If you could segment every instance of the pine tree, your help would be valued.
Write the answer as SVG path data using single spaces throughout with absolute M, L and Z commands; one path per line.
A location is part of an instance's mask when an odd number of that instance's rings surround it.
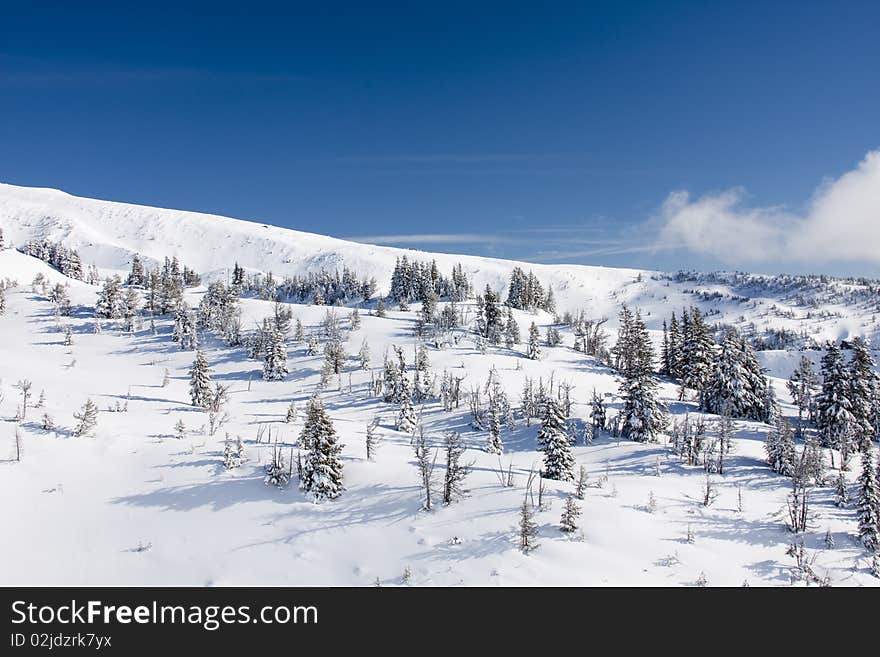
M 638 442 L 654 442 L 659 434 L 665 427 L 667 422 L 665 409 L 658 397 L 658 383 L 652 372 L 654 355 L 649 335 L 640 313 L 636 313 L 628 323 L 625 337 L 620 349 L 621 359 L 620 395 L 623 400 L 623 408 L 621 412 L 621 432 L 623 436 Z
M 147 281 L 143 264 L 142 263 L 138 254 L 134 254 L 132 260 L 130 273 L 126 281 L 127 285 L 141 286 L 145 285 L 146 281 Z
M 871 444 L 867 442 L 862 451 L 862 470 L 858 481 L 859 491 L 857 511 L 859 536 L 866 549 L 872 553 L 877 553 L 880 548 L 880 489 L 878 489 L 878 482 L 873 450 Z
M 120 288 L 121 282 L 118 276 L 106 278 L 103 288 L 99 293 L 95 308 L 95 313 L 97 317 L 108 318 L 117 318 L 121 316 L 120 312 L 121 296 Z
M 178 440 L 182 440 L 185 436 L 186 432 L 186 428 L 184 422 L 180 418 L 174 426 L 175 436 Z
M 852 389 L 849 379 L 849 372 L 845 365 L 839 348 L 836 343 L 830 342 L 826 346 L 826 352 L 822 359 L 822 389 L 817 400 L 817 422 L 818 434 L 823 446 L 840 449 L 844 468 L 848 458 L 851 435 L 856 425 L 856 420 L 852 413 L 852 404 L 849 397 Z
M 537 360 L 541 358 L 540 335 L 537 325 L 533 322 L 532 322 L 529 329 L 528 352 L 528 359 Z
M 808 418 L 812 419 L 812 409 L 815 391 L 818 386 L 818 379 L 813 369 L 812 362 L 805 356 L 801 356 L 799 363 L 786 384 L 793 401 L 798 409 L 798 433 L 803 434 L 802 425 L 805 412 Z
M 463 484 L 470 471 L 470 465 L 461 462 L 465 449 L 459 433 L 449 431 L 446 435 L 445 454 L 445 470 L 443 490 L 443 503 L 448 505 L 467 494 Z
M 776 418 L 774 427 L 767 435 L 765 442 L 765 448 L 768 463 L 773 471 L 784 476 L 791 476 L 795 475 L 796 455 L 794 442 L 790 425 L 781 415 Z
M 412 401 L 412 394 L 408 377 L 404 369 L 399 372 L 398 389 L 398 399 L 400 406 L 396 422 L 396 429 L 404 433 L 411 433 L 415 430 L 417 423 L 416 416 Z
M 93 401 L 89 397 L 79 413 L 74 413 L 74 418 L 79 422 L 74 430 L 73 435 L 78 437 L 90 434 L 94 430 L 97 425 L 97 418 L 98 410 Z
M 507 314 L 507 318 L 505 328 L 505 344 L 508 348 L 512 348 L 521 341 L 520 330 L 518 325 L 514 317 L 512 308 L 508 305 Z
M 842 471 L 838 471 L 838 475 L 835 484 L 835 505 L 839 508 L 843 508 L 848 504 L 849 500 L 848 488 L 845 473 Z
M 205 354 L 202 350 L 197 350 L 196 357 L 190 370 L 190 392 L 192 405 L 197 407 L 206 408 L 210 402 L 212 396 L 210 371 Z
M 600 430 L 604 430 L 607 423 L 607 419 L 606 408 L 602 398 L 597 394 L 595 387 L 592 392 L 591 405 L 591 411 L 590 415 L 592 426 Z
M 284 380 L 288 373 L 287 364 L 287 349 L 284 337 L 277 325 L 270 328 L 268 334 L 268 340 L 265 351 L 265 356 L 263 370 L 263 378 L 268 381 L 277 381 Z
M 360 364 L 361 369 L 365 371 L 370 369 L 370 350 L 368 342 L 364 339 L 359 350 L 358 355 L 358 360 Z
M 294 400 L 292 400 L 289 405 L 285 417 L 285 423 L 292 423 L 296 421 L 297 415 L 297 409 L 296 404 Z
M 519 547 L 522 552 L 527 554 L 538 546 L 534 541 L 538 534 L 538 526 L 534 519 L 534 512 L 530 506 L 527 499 L 524 499 L 520 508 L 519 531 Z
M 300 487 L 304 492 L 311 493 L 315 500 L 336 498 L 344 491 L 343 482 L 343 465 L 340 458 L 342 446 L 339 442 L 333 425 L 319 397 L 315 395 L 308 403 L 305 424 L 299 438 L 299 447 L 305 454 L 300 475 Z
M 570 481 L 574 479 L 574 470 L 575 462 L 566 428 L 565 420 L 555 399 L 549 398 L 547 402 L 546 414 L 537 438 L 539 449 L 543 454 L 544 467 L 542 473 L 543 478 L 564 481 Z
M 854 423 L 852 429 L 854 434 L 869 437 L 874 433 L 878 394 L 880 390 L 877 374 L 875 370 L 876 364 L 865 340 L 861 337 L 856 337 L 851 342 L 852 353 L 849 366 L 849 396 Z
M 712 375 L 715 344 L 700 312 L 696 307 L 692 307 L 689 314 L 684 312 L 681 341 L 679 370 L 684 386 L 696 390 L 701 401 L 706 388 Z
M 560 522 L 560 528 L 562 532 L 569 533 L 575 532 L 578 528 L 577 519 L 582 514 L 574 496 L 567 496 Z

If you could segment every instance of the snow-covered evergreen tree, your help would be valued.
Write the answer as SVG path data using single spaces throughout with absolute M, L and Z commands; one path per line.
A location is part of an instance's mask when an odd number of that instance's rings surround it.
M 294 400 L 292 400 L 289 405 L 285 417 L 285 423 L 292 423 L 296 421 L 297 417 L 297 409 L 296 404 Z
M 802 355 L 799 363 L 786 384 L 793 401 L 798 409 L 798 433 L 802 434 L 802 426 L 804 414 L 812 421 L 814 400 L 819 382 L 810 359 Z
M 299 438 L 299 446 L 304 455 L 300 475 L 300 488 L 313 496 L 315 500 L 336 498 L 344 491 L 343 482 L 343 465 L 340 457 L 342 448 L 331 420 L 327 414 L 320 398 L 316 395 L 310 399 L 306 411 L 305 423 Z
M 862 337 L 857 336 L 850 343 L 852 351 L 849 366 L 849 381 L 850 387 L 849 396 L 854 424 L 852 428 L 854 435 L 863 437 L 867 441 L 874 434 L 878 409 L 878 394 L 880 394 L 880 385 L 876 371 L 876 364 L 867 344 Z M 856 449 L 862 445 L 855 445 Z
M 533 322 L 532 322 L 529 328 L 528 350 L 527 357 L 533 360 L 537 360 L 541 358 L 540 335 L 537 325 Z
M 639 312 L 627 320 L 626 335 L 619 342 L 622 368 L 619 381 L 620 395 L 623 400 L 620 429 L 623 436 L 639 442 L 653 442 L 666 425 L 666 411 L 658 396 L 659 384 L 652 372 L 654 356 L 653 348 L 647 330 Z
M 120 287 L 122 282 L 117 275 L 106 279 L 102 288 L 99 293 L 95 308 L 95 313 L 97 317 L 106 318 L 117 318 L 121 316 L 120 310 L 122 297 Z
M 793 476 L 795 472 L 795 466 L 797 457 L 791 427 L 787 420 L 780 414 L 775 421 L 774 427 L 768 432 L 765 442 L 765 449 L 768 463 L 773 471 L 784 476 Z
M 265 350 L 265 356 L 263 368 L 263 378 L 268 381 L 277 381 L 284 380 L 288 373 L 287 362 L 287 349 L 284 336 L 278 326 L 274 325 L 269 330 L 268 335 L 268 339 Z
M 399 372 L 397 397 L 400 405 L 396 421 L 396 429 L 404 433 L 412 433 L 415 429 L 417 425 L 417 420 L 415 410 L 413 406 L 410 382 L 405 370 Z
M 840 349 L 836 343 L 830 341 L 826 346 L 826 352 L 822 359 L 821 371 L 823 381 L 821 391 L 817 399 L 817 421 L 818 435 L 823 446 L 835 448 L 840 451 L 844 467 L 848 459 L 853 432 L 857 424 L 852 412 L 852 403 L 849 397 L 852 390 L 849 378 L 849 371 L 844 362 Z
M 196 357 L 190 370 L 190 393 L 192 406 L 207 408 L 212 398 L 212 383 L 210 375 L 210 369 L 204 352 L 200 348 L 196 353 Z
M 574 533 L 578 528 L 578 518 L 581 514 L 581 511 L 574 496 L 569 495 L 566 499 L 560 522 L 560 530 L 566 533 Z
M 72 414 L 78 423 L 73 432 L 73 435 L 78 437 L 90 434 L 97 427 L 97 419 L 98 409 L 94 402 L 90 399 L 87 399 L 80 412 Z
M 566 419 L 562 414 L 556 399 L 550 398 L 547 401 L 546 414 L 537 438 L 539 450 L 543 452 L 543 467 L 542 476 L 549 479 L 564 481 L 570 481 L 574 479 L 575 460 L 571 448 L 569 437 L 566 431 Z
M 512 348 L 521 341 L 520 328 L 514 317 L 512 308 L 508 306 L 507 311 L 507 315 L 505 327 L 505 344 L 508 348 Z
M 527 498 L 525 498 L 520 508 L 519 521 L 519 547 L 522 552 L 527 554 L 538 546 L 534 541 L 538 534 L 538 526 L 534 519 L 534 512 L 529 503 Z
M 863 544 L 869 552 L 876 554 L 880 549 L 880 490 L 878 484 L 876 466 L 874 462 L 874 453 L 871 444 L 867 442 L 862 451 L 862 468 L 858 483 L 858 502 L 857 511 L 859 536 Z

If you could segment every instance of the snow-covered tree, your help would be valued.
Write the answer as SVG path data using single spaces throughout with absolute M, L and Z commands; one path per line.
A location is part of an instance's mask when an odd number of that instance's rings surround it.
M 97 317 L 106 318 L 117 318 L 121 316 L 120 310 L 121 302 L 121 281 L 117 275 L 106 279 L 102 288 L 99 293 L 95 308 L 95 313 Z
M 286 412 L 285 419 L 285 423 L 292 423 L 296 421 L 297 417 L 297 409 L 296 404 L 293 399 L 290 403 Z
M 849 371 L 844 362 L 840 349 L 836 343 L 830 341 L 826 346 L 826 352 L 822 359 L 821 369 L 823 382 L 821 391 L 817 399 L 817 422 L 818 434 L 823 446 L 839 449 L 844 468 L 848 459 L 853 431 L 857 424 L 853 414 L 850 396 L 852 389 L 849 378 Z
M 880 549 L 880 490 L 878 484 L 876 466 L 874 462 L 874 453 L 870 443 L 866 443 L 862 451 L 862 468 L 858 483 L 858 503 L 857 510 L 859 537 L 868 551 L 876 554 Z
M 780 414 L 775 421 L 774 427 L 768 432 L 765 442 L 765 448 L 768 463 L 773 471 L 784 476 L 794 476 L 797 456 L 790 423 Z
M 560 522 L 560 530 L 566 533 L 574 533 L 578 528 L 578 518 L 581 514 L 581 511 L 574 496 L 569 495 L 566 499 Z
M 541 358 L 540 335 L 537 325 L 533 322 L 532 322 L 529 328 L 528 350 L 527 354 L 529 359 L 536 360 Z
M 799 363 L 786 384 L 793 401 L 798 409 L 798 432 L 802 434 L 802 423 L 805 413 L 812 421 L 814 400 L 819 383 L 818 379 L 814 371 L 812 363 L 806 356 L 801 356 Z
M 73 435 L 78 437 L 90 434 L 97 427 L 97 419 L 98 409 L 94 402 L 90 399 L 87 399 L 80 412 L 72 414 L 78 423 L 73 432 Z
M 360 368 L 365 371 L 370 369 L 370 350 L 369 345 L 366 339 L 364 339 L 359 350 L 358 355 L 358 360 L 360 364 Z
M 277 381 L 282 380 L 288 375 L 287 362 L 287 349 L 284 336 L 278 326 L 274 325 L 270 329 L 268 333 L 268 339 L 265 350 L 265 356 L 263 368 L 263 378 L 268 381 Z
M 315 500 L 336 498 L 344 491 L 343 482 L 343 465 L 340 457 L 342 448 L 332 423 L 319 396 L 313 396 L 307 406 L 305 423 L 299 438 L 299 446 L 304 455 L 300 475 L 300 488 L 313 496 Z
M 400 406 L 396 421 L 396 429 L 404 433 L 412 433 L 415 429 L 417 425 L 417 420 L 415 411 L 412 400 L 412 393 L 410 383 L 405 370 L 399 371 L 398 386 L 398 399 Z
M 877 425 L 878 407 L 878 394 L 880 394 L 880 384 L 876 370 L 876 364 L 867 344 L 862 337 L 858 336 L 851 341 L 852 354 L 849 365 L 849 381 L 850 387 L 849 396 L 854 423 L 853 430 L 854 434 L 868 440 L 874 433 Z
M 465 449 L 461 436 L 455 432 L 448 432 L 446 436 L 445 449 L 445 470 L 443 490 L 443 503 L 449 505 L 466 494 L 464 483 L 472 465 L 461 462 Z
M 546 408 L 546 414 L 537 438 L 539 450 L 543 452 L 543 467 L 542 476 L 549 479 L 565 481 L 570 481 L 574 479 L 574 472 L 575 462 L 566 428 L 565 418 L 562 414 L 556 399 L 548 398 Z
M 621 319 L 625 327 L 625 336 L 618 341 L 621 366 L 619 383 L 620 395 L 623 400 L 620 429 L 623 436 L 638 442 L 654 442 L 659 434 L 666 426 L 666 411 L 658 396 L 659 384 L 652 372 L 654 356 L 653 348 L 645 325 L 639 312 L 628 317 L 624 308 Z
M 190 370 L 190 393 L 192 405 L 197 407 L 206 408 L 210 402 L 212 397 L 212 383 L 210 375 L 210 369 L 204 352 L 200 348 L 196 353 L 196 357 Z
M 521 341 L 520 328 L 514 317 L 512 308 L 508 306 L 507 311 L 507 315 L 505 327 L 505 344 L 508 348 L 512 348 Z
M 534 512 L 529 504 L 528 499 L 524 499 L 520 508 L 519 521 L 519 547 L 522 552 L 527 554 L 537 547 L 535 540 L 538 534 L 538 526 L 534 519 Z

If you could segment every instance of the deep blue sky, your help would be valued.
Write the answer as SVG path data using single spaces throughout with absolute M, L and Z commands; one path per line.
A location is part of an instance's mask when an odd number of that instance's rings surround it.
M 620 237 L 654 215 L 671 190 L 686 189 L 697 195 L 740 185 L 761 205 L 803 206 L 823 177 L 842 175 L 880 142 L 880 3 L 731 2 L 569 3 L 308 3 L 274 10 L 256 2 L 183 8 L 150 3 L 120 9 L 116 3 L 23 3 L 4 3 L 0 34 L 0 182 L 60 188 L 78 195 L 218 213 L 344 237 L 443 234 L 442 243 L 416 242 L 410 246 L 544 260 L 668 267 L 690 264 L 698 258 L 679 253 L 616 253 Z

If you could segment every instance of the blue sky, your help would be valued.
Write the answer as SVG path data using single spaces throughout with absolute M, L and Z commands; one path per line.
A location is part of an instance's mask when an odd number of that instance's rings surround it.
M 830 254 L 819 248 L 828 220 L 816 207 L 833 180 L 853 175 L 855 182 L 835 188 L 824 214 L 857 205 L 856 228 L 875 217 L 879 163 L 864 157 L 880 147 L 880 4 L 787 2 L 515 3 L 287 3 L 281 8 L 259 3 L 119 6 L 113 3 L 24 3 L 5 8 L 0 34 L 0 181 L 59 188 L 78 195 L 212 212 L 322 233 L 411 247 L 536 260 L 666 268 L 689 266 L 878 273 L 877 256 L 840 249 Z M 780 225 L 812 234 L 812 246 L 782 236 Z M 762 249 L 751 249 L 744 236 L 764 242 Z

